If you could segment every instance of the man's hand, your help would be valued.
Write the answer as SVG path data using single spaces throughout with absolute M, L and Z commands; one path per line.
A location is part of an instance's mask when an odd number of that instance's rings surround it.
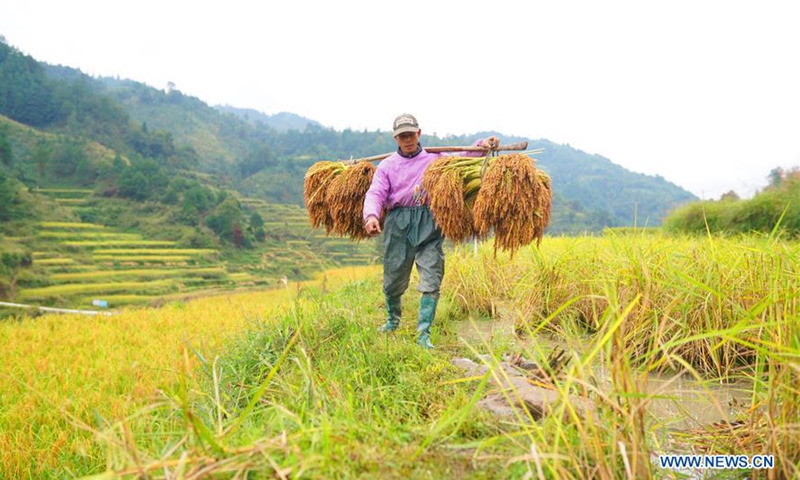
M 365 224 L 365 228 L 367 232 L 370 236 L 374 236 L 380 234 L 381 232 L 380 224 L 377 218 L 370 216 Z
M 481 146 L 486 147 L 490 149 L 495 149 L 499 146 L 500 142 L 498 137 L 494 136 L 492 136 L 482 140 Z

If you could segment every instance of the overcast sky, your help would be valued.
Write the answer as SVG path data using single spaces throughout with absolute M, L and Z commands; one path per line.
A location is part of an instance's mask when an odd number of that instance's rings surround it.
M 210 103 L 257 109 L 266 113 L 293 112 L 338 129 L 390 129 L 393 118 L 404 111 L 417 115 L 424 133 L 465 134 L 488 130 L 535 138 L 544 138 L 603 156 L 633 171 L 660 175 L 703 198 L 714 198 L 731 189 L 746 196 L 763 186 L 772 168 L 800 166 L 800 2 L 680 1 L 489 1 L 310 1 L 306 0 L 198 2 L 171 1 L 0 0 L 0 34 L 12 45 L 39 60 L 74 67 L 94 76 L 122 76 L 164 89 L 170 81 L 181 91 Z

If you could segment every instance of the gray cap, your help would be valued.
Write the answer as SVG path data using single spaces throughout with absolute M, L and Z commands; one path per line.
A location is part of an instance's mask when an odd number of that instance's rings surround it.
M 393 136 L 397 136 L 403 133 L 412 132 L 417 133 L 420 129 L 417 120 L 414 116 L 410 114 L 405 113 L 400 115 L 394 120 L 393 127 Z

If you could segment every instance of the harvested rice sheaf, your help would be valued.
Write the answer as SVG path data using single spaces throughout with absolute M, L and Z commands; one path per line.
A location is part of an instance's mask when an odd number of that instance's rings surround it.
M 550 221 L 550 216 L 552 208 L 552 191 L 550 177 L 542 171 L 537 169 L 537 174 L 540 185 L 536 199 L 535 217 L 534 222 L 537 233 L 537 246 L 541 241 L 542 236 Z
M 443 157 L 436 160 L 427 168 L 423 178 L 422 187 L 430 199 L 430 207 L 436 222 L 445 237 L 457 243 L 465 241 L 475 234 L 471 209 L 466 198 L 465 189 L 465 172 L 468 162 L 477 163 L 476 158 Z
M 370 238 L 364 227 L 362 218 L 364 201 L 376 169 L 370 162 L 359 162 L 346 168 L 332 180 L 326 191 L 324 203 L 328 213 L 332 220 L 332 232 L 339 235 L 348 236 L 352 239 L 357 240 Z
M 329 213 L 329 209 L 326 205 L 326 191 L 336 177 L 344 171 L 346 167 L 342 162 L 324 161 L 316 163 L 310 167 L 305 176 L 304 185 L 304 200 L 309 216 L 310 222 L 313 228 L 317 228 L 324 225 L 327 233 L 331 232 L 334 226 L 333 219 Z
M 519 247 L 531 244 L 535 238 L 538 245 L 549 222 L 550 209 L 552 196 L 548 177 L 536 169 L 530 157 L 522 154 L 509 154 L 498 157 L 491 162 L 482 179 L 481 186 L 473 209 L 475 228 L 479 235 L 485 236 L 494 230 L 495 240 L 495 253 L 498 248 L 510 251 L 512 256 Z

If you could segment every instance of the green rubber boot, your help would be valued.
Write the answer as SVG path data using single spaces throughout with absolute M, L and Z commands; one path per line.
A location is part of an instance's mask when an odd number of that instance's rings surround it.
M 426 349 L 432 349 L 434 347 L 430 340 L 430 329 L 434 319 L 439 296 L 438 292 L 434 293 L 423 293 L 420 304 L 419 314 L 417 328 L 418 335 L 417 344 Z
M 386 333 L 393 332 L 398 328 L 401 318 L 401 297 L 391 297 L 387 295 L 385 299 L 387 314 L 387 319 L 386 323 L 378 328 L 379 331 Z

